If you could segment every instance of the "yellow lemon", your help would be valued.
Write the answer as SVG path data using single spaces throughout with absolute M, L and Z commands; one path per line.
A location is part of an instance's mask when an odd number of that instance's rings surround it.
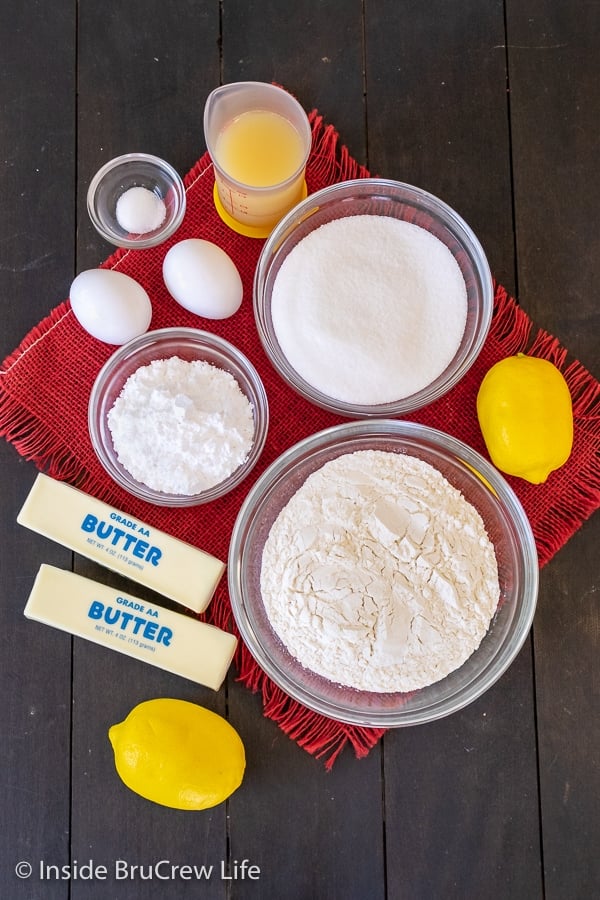
M 120 777 L 129 788 L 143 797 L 161 805 L 179 809 L 196 810 L 212 807 L 222 802 L 238 788 L 242 781 L 245 769 L 245 755 L 243 743 L 234 728 L 222 717 L 207 709 L 187 701 L 163 698 L 143 702 L 133 708 L 125 720 L 109 729 L 108 736 L 113 748 L 116 768 Z
M 520 477 L 534 484 L 544 483 L 551 472 L 563 465 L 570 456 L 573 442 L 573 417 L 571 396 L 563 375 L 550 361 L 517 353 L 500 361 L 490 368 L 481 383 L 477 398 L 477 414 L 482 433 L 492 461 L 497 468 L 508 474 Z

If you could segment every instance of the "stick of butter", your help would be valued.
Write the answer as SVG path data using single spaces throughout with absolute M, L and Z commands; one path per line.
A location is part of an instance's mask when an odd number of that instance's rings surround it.
M 214 557 L 110 506 L 65 483 L 39 473 L 17 518 L 17 522 L 118 573 L 126 576 L 197 612 L 203 612 L 209 604 L 226 565 Z
M 221 686 L 231 662 L 237 645 L 237 637 L 213 626 L 151 604 L 79 575 L 42 563 L 24 611 L 26 617 L 55 627 L 156 666 L 217 690 Z

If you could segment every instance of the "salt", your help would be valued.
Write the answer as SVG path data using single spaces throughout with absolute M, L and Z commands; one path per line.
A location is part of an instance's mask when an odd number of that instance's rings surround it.
M 121 228 L 128 233 L 143 234 L 153 231 L 160 227 L 166 218 L 166 207 L 164 201 L 152 191 L 142 186 L 135 186 L 125 191 L 117 200 L 116 209 L 116 218 Z
M 464 332 L 467 315 L 467 295 L 464 277 L 452 253 L 435 235 L 414 224 L 379 215 L 348 216 L 324 224 L 301 240 L 284 260 L 274 282 L 271 307 L 275 336 L 290 364 L 305 381 L 329 397 L 348 403 L 373 405 L 401 400 L 428 386 L 443 373 L 456 354 Z

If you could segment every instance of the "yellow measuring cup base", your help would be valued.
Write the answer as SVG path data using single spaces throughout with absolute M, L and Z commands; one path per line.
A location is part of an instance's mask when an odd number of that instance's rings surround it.
M 213 190 L 213 196 L 215 208 L 219 216 L 226 225 L 236 232 L 244 236 L 255 238 L 265 238 L 269 236 L 273 230 L 276 223 L 269 226 L 252 226 L 239 222 L 230 215 L 225 209 L 222 204 L 219 196 L 216 181 Z M 302 190 L 300 200 L 304 200 L 308 195 L 306 181 L 303 181 Z

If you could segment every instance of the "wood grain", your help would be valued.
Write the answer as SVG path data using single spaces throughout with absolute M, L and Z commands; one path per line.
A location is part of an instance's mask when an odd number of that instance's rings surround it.
M 207 897 L 216 900 L 422 900 L 484 896 L 496 900 L 588 900 L 600 885 L 598 793 L 598 562 L 599 518 L 593 516 L 542 572 L 539 602 L 531 637 L 506 675 L 472 705 L 430 725 L 390 731 L 365 760 L 346 749 L 330 773 L 263 715 L 260 701 L 231 677 L 219 693 L 24 619 L 22 611 L 39 563 L 50 562 L 152 599 L 154 595 L 14 524 L 36 470 L 4 442 L 0 448 L 2 488 L 0 511 L 0 628 L 3 799 L 0 821 L 0 897 L 14 900 Z M 307 109 L 318 108 L 356 159 L 377 174 L 422 186 L 455 207 L 479 235 L 494 273 L 538 324 L 547 328 L 597 376 L 600 372 L 597 301 L 600 183 L 597 164 L 599 107 L 598 6 L 588 1 L 574 9 L 555 0 L 430 0 L 308 0 L 288 5 L 269 0 L 92 3 L 16 4 L 0 0 L 0 300 L 4 314 L 0 340 L 3 358 L 46 313 L 66 296 L 75 273 L 98 265 L 114 249 L 99 238 L 86 216 L 86 185 L 107 159 L 134 150 L 157 153 L 184 174 L 203 152 L 202 111 L 207 94 L 222 81 L 274 80 L 291 90 Z M 248 758 L 245 782 L 226 804 L 205 813 L 184 813 L 153 805 L 129 791 L 116 776 L 107 731 L 139 701 L 160 695 L 194 700 L 226 716 L 244 739 Z M 61 865 L 76 861 L 107 865 L 109 881 L 15 876 L 18 861 Z M 159 862 L 214 867 L 203 882 L 148 877 L 149 867 Z M 244 858 L 261 869 L 258 881 L 222 877 Z M 141 868 L 117 880 L 113 870 L 117 859 Z
M 0 510 L 0 657 L 2 661 L 2 689 L 0 696 L 3 771 L 0 816 L 0 895 L 13 898 L 67 900 L 69 887 L 64 882 L 42 883 L 37 878 L 39 861 L 45 858 L 60 865 L 69 861 L 71 690 L 71 638 L 24 619 L 23 608 L 41 559 L 69 568 L 72 554 L 16 526 L 16 517 L 35 474 L 30 466 L 18 457 L 14 449 L 3 442 L 0 451 L 2 482 Z M 74 14 L 72 4 L 58 0 L 53 9 L 40 9 L 34 18 L 24 6 L 0 3 L 0 30 L 3 46 L 0 62 L 0 300 L 2 312 L 1 347 L 3 359 L 48 310 L 55 290 L 66 290 L 73 272 L 74 98 Z M 37 866 L 31 880 L 18 880 L 14 868 L 21 860 Z
M 600 108 L 598 38 L 600 31 L 600 10 L 597 4 L 580 4 L 575 11 L 548 0 L 536 0 L 525 7 L 517 2 L 507 4 L 507 39 L 511 96 L 512 139 L 515 180 L 514 199 L 521 302 L 534 319 L 552 333 L 598 378 L 600 374 L 600 305 L 597 298 L 600 273 L 600 242 L 597 225 L 600 202 L 600 177 L 598 166 Z M 600 622 L 598 605 L 600 521 L 596 514 L 542 571 L 538 608 L 534 624 L 537 730 L 538 734 L 542 840 L 546 895 L 549 900 L 592 897 L 600 884 L 600 857 L 597 851 L 600 827 L 597 798 L 600 794 L 600 691 L 598 677 Z

